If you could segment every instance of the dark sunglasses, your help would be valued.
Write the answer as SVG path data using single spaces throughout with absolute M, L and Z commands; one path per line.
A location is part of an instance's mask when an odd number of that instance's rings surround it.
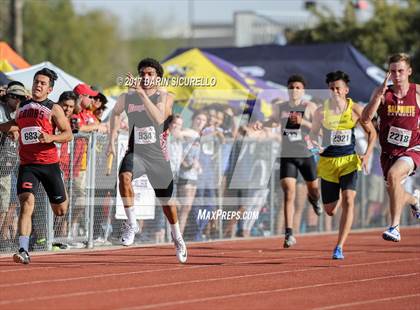
M 23 96 L 12 94 L 7 94 L 7 97 L 13 99 L 19 100 L 23 100 L 26 98 Z

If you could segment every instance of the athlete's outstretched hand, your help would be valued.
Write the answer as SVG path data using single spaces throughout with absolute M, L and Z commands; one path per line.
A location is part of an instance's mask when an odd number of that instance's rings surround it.
M 9 139 L 14 140 L 12 141 L 17 141 L 19 137 L 19 131 L 15 130 L 11 130 L 13 131 L 9 131 L 8 134 Z
M 366 155 L 361 155 L 359 156 L 361 160 L 362 169 L 365 174 L 368 174 L 369 172 L 369 161 L 370 155 L 364 154 Z
M 381 85 L 379 89 L 378 88 L 378 92 L 382 95 L 384 95 L 387 89 L 388 85 L 387 86 L 390 76 L 391 76 L 391 72 L 388 71 L 386 74 L 386 76 L 383 83 Z
M 53 135 L 48 134 L 44 132 L 41 132 L 38 137 L 39 142 L 42 143 L 51 143 L 55 140 L 53 140 Z

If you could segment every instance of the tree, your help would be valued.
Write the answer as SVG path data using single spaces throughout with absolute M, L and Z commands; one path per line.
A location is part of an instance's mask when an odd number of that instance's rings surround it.
M 82 15 L 77 15 L 70 0 L 26 1 L 23 9 L 24 31 L 24 56 L 29 62 L 34 64 L 48 60 L 70 73 L 92 85 L 98 84 L 107 85 L 115 84 L 117 68 L 125 62 L 118 57 L 123 54 L 121 50 L 122 46 L 116 26 L 117 22 L 115 17 L 100 11 L 95 11 Z
M 386 1 L 375 1 L 373 0 L 369 2 L 374 6 L 374 13 L 371 19 L 363 23 L 358 22 L 356 16 L 356 10 L 349 1 L 346 7 L 345 12 L 342 18 L 334 17 L 331 12 L 323 13 L 315 8 L 313 12 L 319 19 L 319 24 L 315 27 L 311 29 L 305 29 L 291 33 L 288 38 L 290 43 L 310 43 L 323 42 L 346 41 L 350 42 L 376 64 L 381 67 L 385 66 L 388 56 L 394 53 L 402 52 L 406 52 L 413 56 L 413 65 L 415 73 L 413 77 L 414 81 L 420 82 L 420 31 L 420 2 L 413 0 L 404 1 L 403 5 L 394 2 L 390 3 Z

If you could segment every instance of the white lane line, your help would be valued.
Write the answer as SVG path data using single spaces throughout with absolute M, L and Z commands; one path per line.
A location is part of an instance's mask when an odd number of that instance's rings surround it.
M 74 263 L 69 263 L 65 261 L 56 261 L 55 266 L 36 267 L 32 267 L 32 265 L 27 266 L 17 265 L 21 267 L 13 269 L 1 270 L 0 269 L 0 273 L 16 272 L 23 271 L 27 272 L 32 270 L 45 269 L 62 268 L 61 264 L 65 264 L 66 267 L 71 267 L 84 266 L 88 265 L 91 266 L 95 265 L 96 266 L 106 265 L 118 263 L 120 264 L 138 262 L 152 262 L 164 260 L 170 258 L 169 256 L 161 257 L 155 257 L 159 255 L 155 255 L 154 257 L 146 258 L 142 257 L 130 260 L 120 261 L 113 261 L 112 263 L 108 262 L 93 262 L 84 263 L 86 262 Z M 246 253 L 253 252 L 253 250 L 249 250 L 229 251 L 219 252 L 215 250 L 216 252 L 206 253 L 207 256 L 213 254 L 220 255 L 220 258 L 223 258 L 225 254 L 236 253 Z M 70 257 L 73 255 L 77 257 L 77 259 L 81 259 L 84 257 L 76 254 L 66 254 L 64 255 Z M 44 262 L 39 260 L 39 263 L 46 263 Z M 200 253 L 196 257 L 200 258 Z M 175 259 L 175 254 L 171 258 Z M 37 265 L 37 262 L 33 263 Z
M 87 276 L 53 279 L 40 280 L 36 281 L 31 281 L 15 283 L 10 283 L 0 284 L 0 288 L 16 287 L 26 285 L 60 282 L 74 281 L 88 279 L 94 279 L 110 277 L 135 275 L 147 273 L 166 271 L 184 270 L 191 269 L 198 269 L 214 267 L 219 267 L 221 266 L 209 265 L 204 265 L 188 266 L 188 264 L 181 267 L 171 268 L 163 268 L 147 270 L 127 272 L 100 274 Z M 285 258 L 280 258 L 276 259 L 272 258 L 267 258 L 263 260 L 256 260 L 236 262 L 224 263 L 221 265 L 226 266 L 234 266 L 243 264 L 258 263 L 270 262 L 277 261 L 285 261 L 298 259 L 315 258 L 326 257 L 321 255 L 312 255 L 310 256 L 293 257 Z
M 410 274 L 405 274 L 390 276 L 378 277 L 355 280 L 336 282 L 322 283 L 311 285 L 297 287 L 285 288 L 270 290 L 265 290 L 242 293 L 216 296 L 210 297 L 192 299 L 182 300 L 177 300 L 170 302 L 146 305 L 137 307 L 121 308 L 119 310 L 138 310 L 158 308 L 186 304 L 198 303 L 203 302 L 226 299 L 258 295 L 278 293 L 280 292 L 293 291 L 323 287 L 330 286 L 350 284 L 381 280 L 386 280 L 394 278 L 412 277 L 416 276 L 420 273 L 408 273 Z
M 420 297 L 420 293 L 417 294 L 403 295 L 377 299 L 366 300 L 358 302 L 349 303 L 333 305 L 324 307 L 314 308 L 311 310 L 327 310 L 331 309 L 344 308 L 369 304 L 381 302 L 385 302 L 398 300 L 417 297 Z
M 175 282 L 150 285 L 132 286 L 125 288 L 102 289 L 98 290 L 85 291 L 70 293 L 27 298 L 17 299 L 12 299 L 0 301 L 0 305 L 46 300 L 49 300 L 59 298 L 65 298 L 85 296 L 94 294 L 117 293 L 142 289 L 158 288 L 190 284 L 202 283 L 220 281 L 233 280 L 256 277 L 277 275 L 280 274 L 295 273 L 322 270 L 330 268 L 329 266 L 327 267 L 323 267 L 307 268 L 295 270 L 286 270 L 274 272 L 270 272 L 246 275 L 233 276 L 217 278 L 204 279 L 185 281 L 179 281 Z M 342 266 L 340 266 L 345 268 L 366 266 L 390 263 L 403 262 L 418 259 L 416 258 L 411 259 L 391 260 L 376 262 L 351 264 Z M 37 280 L 30 283 L 36 284 Z

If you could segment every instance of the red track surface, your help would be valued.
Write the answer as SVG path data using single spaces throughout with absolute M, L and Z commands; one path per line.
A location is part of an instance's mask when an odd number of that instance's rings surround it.
M 336 239 L 336 235 L 299 236 L 297 245 L 289 249 L 281 249 L 282 239 L 278 238 L 239 240 L 190 244 L 188 265 L 177 264 L 173 248 L 169 246 L 137 247 L 112 250 L 58 253 L 45 255 L 33 255 L 31 265 L 16 265 L 9 256 L 0 258 L 0 309 L 220 309 L 409 309 L 420 309 L 420 228 L 402 229 L 402 242 L 398 243 L 383 241 L 378 231 L 351 234 L 344 250 L 345 261 L 332 261 L 331 254 Z

